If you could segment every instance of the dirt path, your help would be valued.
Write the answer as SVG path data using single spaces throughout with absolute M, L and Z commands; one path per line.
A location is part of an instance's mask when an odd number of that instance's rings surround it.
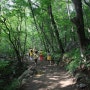
M 70 76 L 64 69 L 59 66 L 57 66 L 51 65 L 51 66 L 46 63 L 47 64 L 42 64 L 41 66 L 40 62 L 37 66 L 37 68 L 38 74 L 34 75 L 33 76 L 28 78 L 27 82 L 19 89 L 22 90 L 76 90 L 75 87 L 73 80 Z

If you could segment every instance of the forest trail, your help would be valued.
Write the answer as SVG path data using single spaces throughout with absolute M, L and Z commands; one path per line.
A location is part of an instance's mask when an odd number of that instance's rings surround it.
M 32 76 L 28 78 L 26 83 L 22 85 L 22 87 L 18 90 L 76 90 L 75 87 L 75 82 L 73 82 L 73 78 L 71 78 L 71 77 L 67 72 L 67 71 L 63 69 L 63 67 L 52 65 L 51 66 L 47 63 L 46 62 L 46 61 L 42 62 L 39 62 L 37 66 L 37 68 L 38 74 Z

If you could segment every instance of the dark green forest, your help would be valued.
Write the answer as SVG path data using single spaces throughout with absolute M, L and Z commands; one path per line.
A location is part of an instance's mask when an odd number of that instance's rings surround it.
M 68 71 L 72 73 L 76 70 L 77 70 L 77 68 L 81 70 L 86 69 L 89 73 L 90 67 L 90 18 L 90 0 L 0 0 L 0 90 L 17 90 L 18 85 L 19 87 L 19 82 L 18 77 L 27 69 L 28 63 L 29 48 L 34 48 L 38 50 L 42 50 L 43 51 L 44 59 L 46 60 L 47 51 L 51 53 L 52 58 L 57 65 L 59 65 L 63 64 L 63 67 Z

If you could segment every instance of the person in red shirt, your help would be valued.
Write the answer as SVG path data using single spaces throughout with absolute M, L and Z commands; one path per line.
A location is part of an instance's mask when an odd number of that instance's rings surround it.
M 39 57 L 40 61 L 43 61 L 43 56 L 42 49 L 39 53 Z

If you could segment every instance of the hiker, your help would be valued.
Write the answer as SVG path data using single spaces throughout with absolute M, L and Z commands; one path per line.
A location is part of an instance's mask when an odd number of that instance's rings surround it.
M 29 54 L 30 60 L 33 60 L 33 49 L 30 49 Z
M 36 47 L 33 48 L 33 52 L 34 54 L 36 50 L 37 51 Z
M 38 51 L 36 50 L 35 49 L 34 54 L 33 58 L 34 56 L 35 65 L 37 65 L 38 55 Z
M 48 60 L 51 66 L 51 55 L 49 51 L 47 54 L 47 62 Z
M 43 54 L 42 49 L 39 53 L 39 60 L 42 61 L 43 61 Z

